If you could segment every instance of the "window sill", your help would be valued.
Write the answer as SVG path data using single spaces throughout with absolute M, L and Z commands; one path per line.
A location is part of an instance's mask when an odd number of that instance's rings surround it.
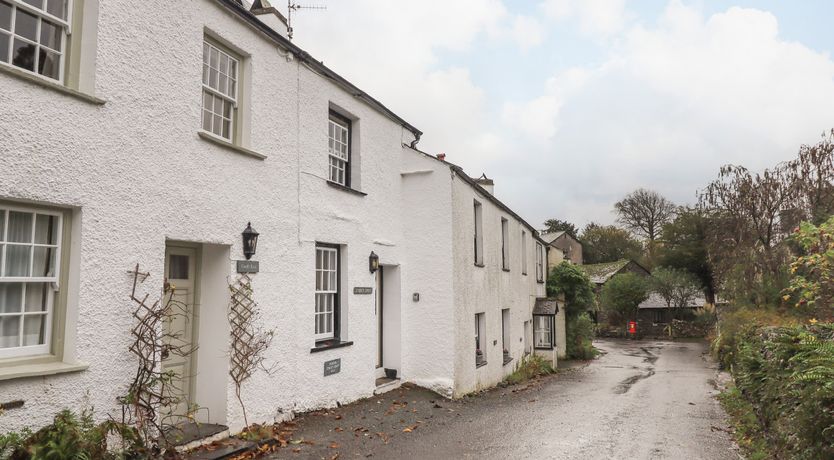
M 343 185 L 337 183 L 329 180 L 326 180 L 327 184 L 332 187 L 339 190 L 360 196 L 367 196 L 367 193 L 362 192 Z
M 106 101 L 91 95 L 67 87 L 62 84 L 55 81 L 48 80 L 35 74 L 19 69 L 7 64 L 0 64 L 0 72 L 1 72 L 28 82 L 75 98 L 94 105 L 104 105 Z
M 476 263 L 473 265 L 477 267 L 484 268 L 485 266 L 485 264 L 483 264 Z
M 198 136 L 202 139 L 235 152 L 261 160 L 267 159 L 266 155 L 250 150 L 219 138 L 213 135 L 203 131 L 198 131 Z
M 544 284 L 546 283 L 542 280 L 537 280 L 537 283 L 540 284 Z
M 533 348 L 536 350 L 543 350 L 550 351 L 554 350 L 555 347 L 551 346 L 552 347 L 537 347 L 539 346 Z
M 502 268 L 502 271 L 506 272 L 510 272 L 511 270 L 507 268 Z
M 487 365 L 487 363 L 488 362 L 484 361 L 480 363 L 476 363 L 476 369 L 479 368 L 483 367 Z
M 333 349 L 341 348 L 353 345 L 353 341 L 328 340 L 317 343 L 315 347 L 311 349 L 310 353 L 316 353 L 328 350 Z
M 67 373 L 80 372 L 86 370 L 90 365 L 82 363 L 72 363 L 57 362 L 56 361 L 43 363 L 23 363 L 19 365 L 12 365 L 9 367 L 0 367 L 0 381 L 32 377 L 45 376 Z
M 507 358 L 506 357 L 503 361 L 503 365 L 505 366 L 513 361 L 513 358 L 511 357 Z
M 526 273 L 522 273 L 523 276 L 528 276 L 528 274 Z

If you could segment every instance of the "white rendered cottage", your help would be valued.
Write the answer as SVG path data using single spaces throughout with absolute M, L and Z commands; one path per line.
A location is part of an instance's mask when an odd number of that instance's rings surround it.
M 256 372 L 243 391 L 250 421 L 266 422 L 291 417 L 292 413 L 348 402 L 373 394 L 386 368 L 397 371 L 397 376 L 454 396 L 497 383 L 513 366 L 503 364 L 503 348 L 516 363 L 532 343 L 531 313 L 535 297 L 544 295 L 543 249 L 534 230 L 457 168 L 413 150 L 421 132 L 288 41 L 281 15 L 263 5 L 253 13 L 235 0 L 164 1 L 0 0 L 0 133 L 0 381 L 0 432 L 44 424 L 60 409 L 94 407 L 99 418 L 119 412 L 117 397 L 124 395 L 137 367 L 130 351 L 132 270 L 137 264 L 151 275 L 139 289 L 157 296 L 167 279 L 188 306 L 189 319 L 179 327 L 197 351 L 187 358 L 163 363 L 177 374 L 185 400 L 198 407 L 197 420 L 241 428 L 244 420 L 229 378 L 229 283 L 235 281 L 237 261 L 244 259 L 241 234 L 249 221 L 260 234 L 255 255 L 260 270 L 251 275 L 264 326 L 276 332 L 265 358 L 273 373 Z M 379 270 L 370 270 L 371 253 L 378 256 Z

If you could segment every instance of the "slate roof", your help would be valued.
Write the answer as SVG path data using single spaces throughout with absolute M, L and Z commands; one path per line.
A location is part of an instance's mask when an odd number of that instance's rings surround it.
M 558 298 L 537 298 L 535 304 L 532 315 L 554 315 L 558 314 L 559 310 Z
M 668 308 L 665 300 L 657 293 L 652 293 L 647 300 L 641 303 L 638 307 L 640 309 L 663 309 Z M 698 296 L 690 301 L 686 308 L 700 308 L 705 306 L 706 301 L 703 296 Z
M 541 235 L 542 240 L 544 240 L 547 244 L 551 243 L 560 237 L 565 234 L 565 231 L 559 231 L 557 232 L 549 233 L 545 233 Z
M 584 271 L 589 277 L 592 282 L 596 284 L 603 284 L 616 274 L 632 261 L 628 259 L 621 259 L 621 260 L 610 262 L 594 264 L 581 265 L 577 266 Z

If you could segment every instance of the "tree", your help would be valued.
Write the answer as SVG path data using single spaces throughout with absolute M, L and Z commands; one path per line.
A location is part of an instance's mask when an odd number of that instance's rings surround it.
M 662 241 L 657 258 L 658 265 L 686 271 L 697 278 L 704 291 L 704 295 L 708 303 L 714 303 L 716 290 L 714 273 L 708 257 L 707 246 L 707 231 L 709 224 L 709 219 L 699 209 L 685 208 L 678 213 L 673 221 L 663 226 Z
M 596 300 L 593 286 L 587 274 L 575 265 L 564 261 L 551 270 L 547 284 L 547 294 L 552 297 L 564 295 L 565 301 L 566 331 L 566 354 L 569 359 L 592 359 L 595 353 L 592 343 L 594 335 L 594 324 L 587 312 L 595 308 Z
M 593 309 L 595 305 L 595 295 L 593 286 L 587 274 L 575 265 L 566 261 L 564 261 L 552 269 L 548 279 L 547 288 L 547 293 L 549 297 L 554 297 L 564 294 L 566 306 L 566 312 L 567 316 L 575 316 L 582 312 Z
M 699 196 L 700 206 L 710 217 L 707 245 L 710 259 L 715 262 L 712 267 L 720 280 L 737 299 L 759 305 L 778 303 L 779 292 L 784 284 L 788 253 L 787 248 L 782 244 L 788 233 L 781 219 L 796 212 L 798 204 L 795 192 L 794 175 L 789 164 L 784 163 L 760 173 L 753 173 L 741 166 L 727 165 L 721 168 L 718 178 L 707 186 Z
M 564 231 L 568 234 L 574 238 L 577 238 L 578 232 L 578 228 L 573 224 L 567 221 L 562 220 L 553 218 L 555 219 L 547 219 L 544 223 L 545 228 L 543 233 L 555 233 L 560 231 Z
M 674 309 L 676 318 L 678 313 L 682 309 L 690 305 L 693 300 L 702 292 L 702 288 L 696 278 L 687 272 L 673 268 L 661 267 L 653 271 L 650 280 L 650 287 L 651 291 L 656 293 L 663 298 L 666 303 L 668 308 Z
M 646 239 L 648 243 L 652 243 L 660 237 L 662 226 L 673 218 L 676 211 L 676 205 L 655 191 L 639 188 L 618 202 L 614 206 L 618 216 L 617 221 L 635 234 Z
M 639 304 L 646 300 L 649 296 L 648 281 L 645 277 L 632 273 L 623 273 L 614 276 L 604 285 L 600 294 L 601 307 L 609 313 L 609 320 L 614 322 L 636 320 L 638 308 Z
M 583 245 L 583 256 L 585 263 L 591 264 L 596 263 L 611 262 L 622 259 L 640 259 L 643 253 L 641 244 L 629 232 L 614 226 L 603 226 L 590 222 L 585 228 L 579 238 Z
M 792 237 L 802 250 L 803 254 L 795 258 L 790 267 L 791 277 L 789 286 L 784 290 L 782 299 L 786 304 L 791 304 L 801 312 L 825 321 L 834 320 L 834 216 L 818 226 L 804 221 Z

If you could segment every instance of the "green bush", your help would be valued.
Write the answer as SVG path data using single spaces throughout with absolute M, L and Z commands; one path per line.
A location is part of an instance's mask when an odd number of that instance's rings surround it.
M 583 313 L 572 317 L 568 317 L 566 331 L 566 354 L 568 359 L 580 359 L 585 360 L 594 358 L 598 351 L 593 347 L 592 342 L 595 332 L 595 325 L 593 321 L 587 313 Z
M 555 372 L 551 364 L 540 355 L 532 354 L 522 358 L 516 370 L 505 378 L 505 382 L 512 384 L 518 384 L 536 377 L 551 374 Z
M 730 369 L 736 360 L 736 356 L 742 339 L 761 327 L 772 326 L 788 326 L 797 324 L 797 320 L 793 317 L 782 313 L 775 309 L 767 308 L 738 308 L 734 310 L 722 312 L 719 321 L 715 336 L 712 341 L 712 352 L 724 369 Z
M 834 458 L 834 324 L 812 324 L 803 326 L 757 327 L 742 327 L 742 332 L 735 335 L 733 352 L 725 356 L 733 356 L 730 363 L 738 390 L 745 400 L 752 405 L 753 411 L 768 440 L 768 448 L 777 458 L 812 459 Z
M 63 410 L 55 416 L 52 424 L 46 426 L 35 432 L 25 429 L 18 433 L 12 432 L 0 435 L 0 460 L 48 460 L 52 459 L 59 460 L 138 459 L 153 458 L 149 450 L 145 448 L 136 430 L 119 423 L 110 421 L 99 424 L 94 423 L 91 411 L 84 410 L 80 416 L 68 410 Z M 121 446 L 108 449 L 108 439 L 109 435 L 122 441 Z

